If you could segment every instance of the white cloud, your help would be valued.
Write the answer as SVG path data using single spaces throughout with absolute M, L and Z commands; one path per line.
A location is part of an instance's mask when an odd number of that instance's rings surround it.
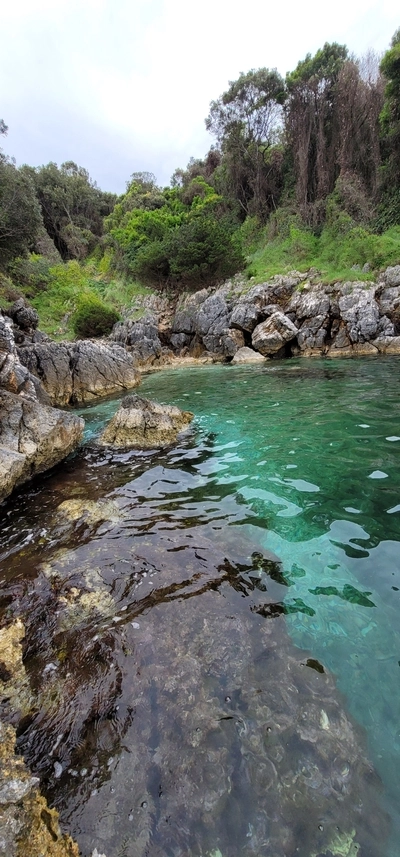
M 4 149 L 20 161 L 35 164 L 73 159 L 86 166 L 102 187 L 121 191 L 132 170 L 147 169 L 155 173 L 161 183 L 167 183 L 176 166 L 185 166 L 191 155 L 202 156 L 212 141 L 203 128 L 210 100 L 218 97 L 239 72 L 262 66 L 276 67 L 283 75 L 309 52 L 314 53 L 326 40 L 344 43 L 359 56 L 369 48 L 383 51 L 400 22 L 391 0 L 355 0 L 327 5 L 315 0 L 269 4 L 262 0 L 250 0 L 246 7 L 227 0 L 204 0 L 200 5 L 181 0 L 57 0 L 15 0 L 2 10 L 2 49 L 0 59 L 1 92 L 0 115 L 11 128 Z

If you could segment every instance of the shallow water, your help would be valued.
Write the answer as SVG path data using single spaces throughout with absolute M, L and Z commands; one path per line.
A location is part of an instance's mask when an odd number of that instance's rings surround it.
M 400 363 L 395 359 L 273 361 L 262 368 L 219 366 L 166 371 L 145 377 L 140 393 L 194 411 L 194 425 L 174 449 L 152 452 L 113 453 L 95 448 L 93 437 L 118 404 L 115 400 L 85 410 L 87 444 L 77 455 L 5 504 L 1 541 L 1 616 L 23 615 L 27 626 L 25 661 L 35 699 L 20 726 L 20 746 L 87 857 L 95 845 L 108 856 L 253 854 L 281 857 L 333 854 L 398 857 L 400 785 L 400 629 L 400 409 L 398 390 Z M 83 511 L 67 514 L 57 507 L 69 500 L 83 501 Z

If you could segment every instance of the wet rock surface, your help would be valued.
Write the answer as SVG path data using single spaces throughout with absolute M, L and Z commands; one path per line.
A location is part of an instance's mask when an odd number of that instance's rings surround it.
M 0 721 L 0 855 L 7 857 L 79 857 L 78 845 L 69 836 L 61 833 L 58 821 L 58 814 L 54 809 L 50 809 L 38 790 L 39 778 L 30 774 L 22 757 L 16 754 L 16 734 L 14 728 Z M 27 680 L 22 662 L 22 652 L 21 643 L 25 633 L 22 622 L 18 619 L 14 624 L 0 630 L 1 671 L 3 678 L 0 682 L 0 700 L 2 704 L 5 696 L 9 705 L 16 704 L 16 696 L 21 693 L 21 676 L 25 685 Z
M 110 445 L 116 447 L 126 447 L 148 448 L 164 446 L 176 441 L 179 432 L 188 426 L 192 420 L 194 415 L 189 412 L 182 411 L 176 407 L 162 404 L 134 395 L 124 397 L 119 409 L 101 434 L 98 442 L 102 445 Z
M 10 616 L 25 622 L 24 665 L 33 697 L 30 710 L 20 721 L 18 743 L 35 777 L 39 776 L 47 797 L 78 842 L 83 856 L 124 853 L 126 857 L 208 855 L 270 857 L 309 857 L 315 855 L 375 857 L 377 841 L 384 842 L 388 823 L 376 797 L 380 784 L 367 757 L 362 733 L 345 712 L 343 701 L 327 668 L 290 642 L 285 626 L 284 600 L 288 590 L 285 570 L 275 555 L 257 552 L 233 527 L 221 529 L 217 542 L 210 540 L 208 526 L 190 512 L 186 523 L 174 526 L 176 500 L 163 509 L 148 496 L 157 474 L 160 480 L 170 456 L 179 461 L 182 449 L 153 460 L 149 452 L 129 461 L 118 452 L 103 460 L 104 451 L 86 453 L 77 468 L 50 480 L 44 499 L 40 526 L 48 528 L 44 546 L 34 540 L 28 556 L 10 555 L 0 589 L 0 597 Z M 106 496 L 95 487 L 88 493 L 90 467 L 102 463 Z M 7 718 L 20 717 L 21 707 L 16 696 L 7 708 Z M 27 560 L 35 571 L 27 580 L 18 570 Z M 143 482 L 131 485 L 132 466 Z M 21 625 L 16 623 L 15 642 L 21 638 Z
M 53 342 L 35 343 L 19 348 L 19 354 L 21 361 L 31 374 L 39 378 L 53 405 L 83 404 L 105 396 L 111 395 L 136 387 L 140 382 L 140 376 L 134 366 L 132 356 L 122 347 L 116 344 L 110 344 L 89 340 L 81 340 L 76 342 L 67 342 L 59 343 Z

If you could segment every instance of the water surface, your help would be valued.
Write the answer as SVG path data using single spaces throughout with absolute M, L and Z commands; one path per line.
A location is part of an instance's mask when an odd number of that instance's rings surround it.
M 175 448 L 151 452 L 111 452 L 95 448 L 94 436 L 119 403 L 114 400 L 81 411 L 87 421 L 86 444 L 78 454 L 4 505 L 0 601 L 3 619 L 22 614 L 27 626 L 25 662 L 36 700 L 20 726 L 20 746 L 87 857 L 95 845 L 108 856 L 179 855 L 333 855 L 398 857 L 400 781 L 400 633 L 400 450 L 399 361 L 393 358 L 374 360 L 294 360 L 247 367 L 218 366 L 166 371 L 144 377 L 141 394 L 194 411 L 194 423 Z M 83 503 L 65 515 L 65 500 Z

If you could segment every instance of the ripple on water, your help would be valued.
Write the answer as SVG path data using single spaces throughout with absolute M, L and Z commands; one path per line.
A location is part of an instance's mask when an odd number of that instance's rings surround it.
M 400 557 L 397 360 L 327 362 L 315 360 L 256 367 L 216 367 L 164 372 L 144 379 L 144 394 L 188 408 L 196 412 L 195 429 L 173 449 L 143 453 L 101 451 L 90 445 L 5 505 L 6 524 L 1 539 L 2 560 L 1 607 L 5 621 L 22 614 L 27 626 L 25 662 L 38 703 L 21 723 L 19 742 L 87 857 L 96 845 L 99 852 L 137 857 L 143 854 L 199 855 L 304 855 L 324 853 L 396 857 L 397 844 L 383 846 L 388 829 L 385 806 L 398 841 L 398 765 Z M 95 431 L 116 402 L 92 408 Z M 368 731 L 366 740 L 353 717 Z M 56 509 L 76 511 L 60 517 Z

